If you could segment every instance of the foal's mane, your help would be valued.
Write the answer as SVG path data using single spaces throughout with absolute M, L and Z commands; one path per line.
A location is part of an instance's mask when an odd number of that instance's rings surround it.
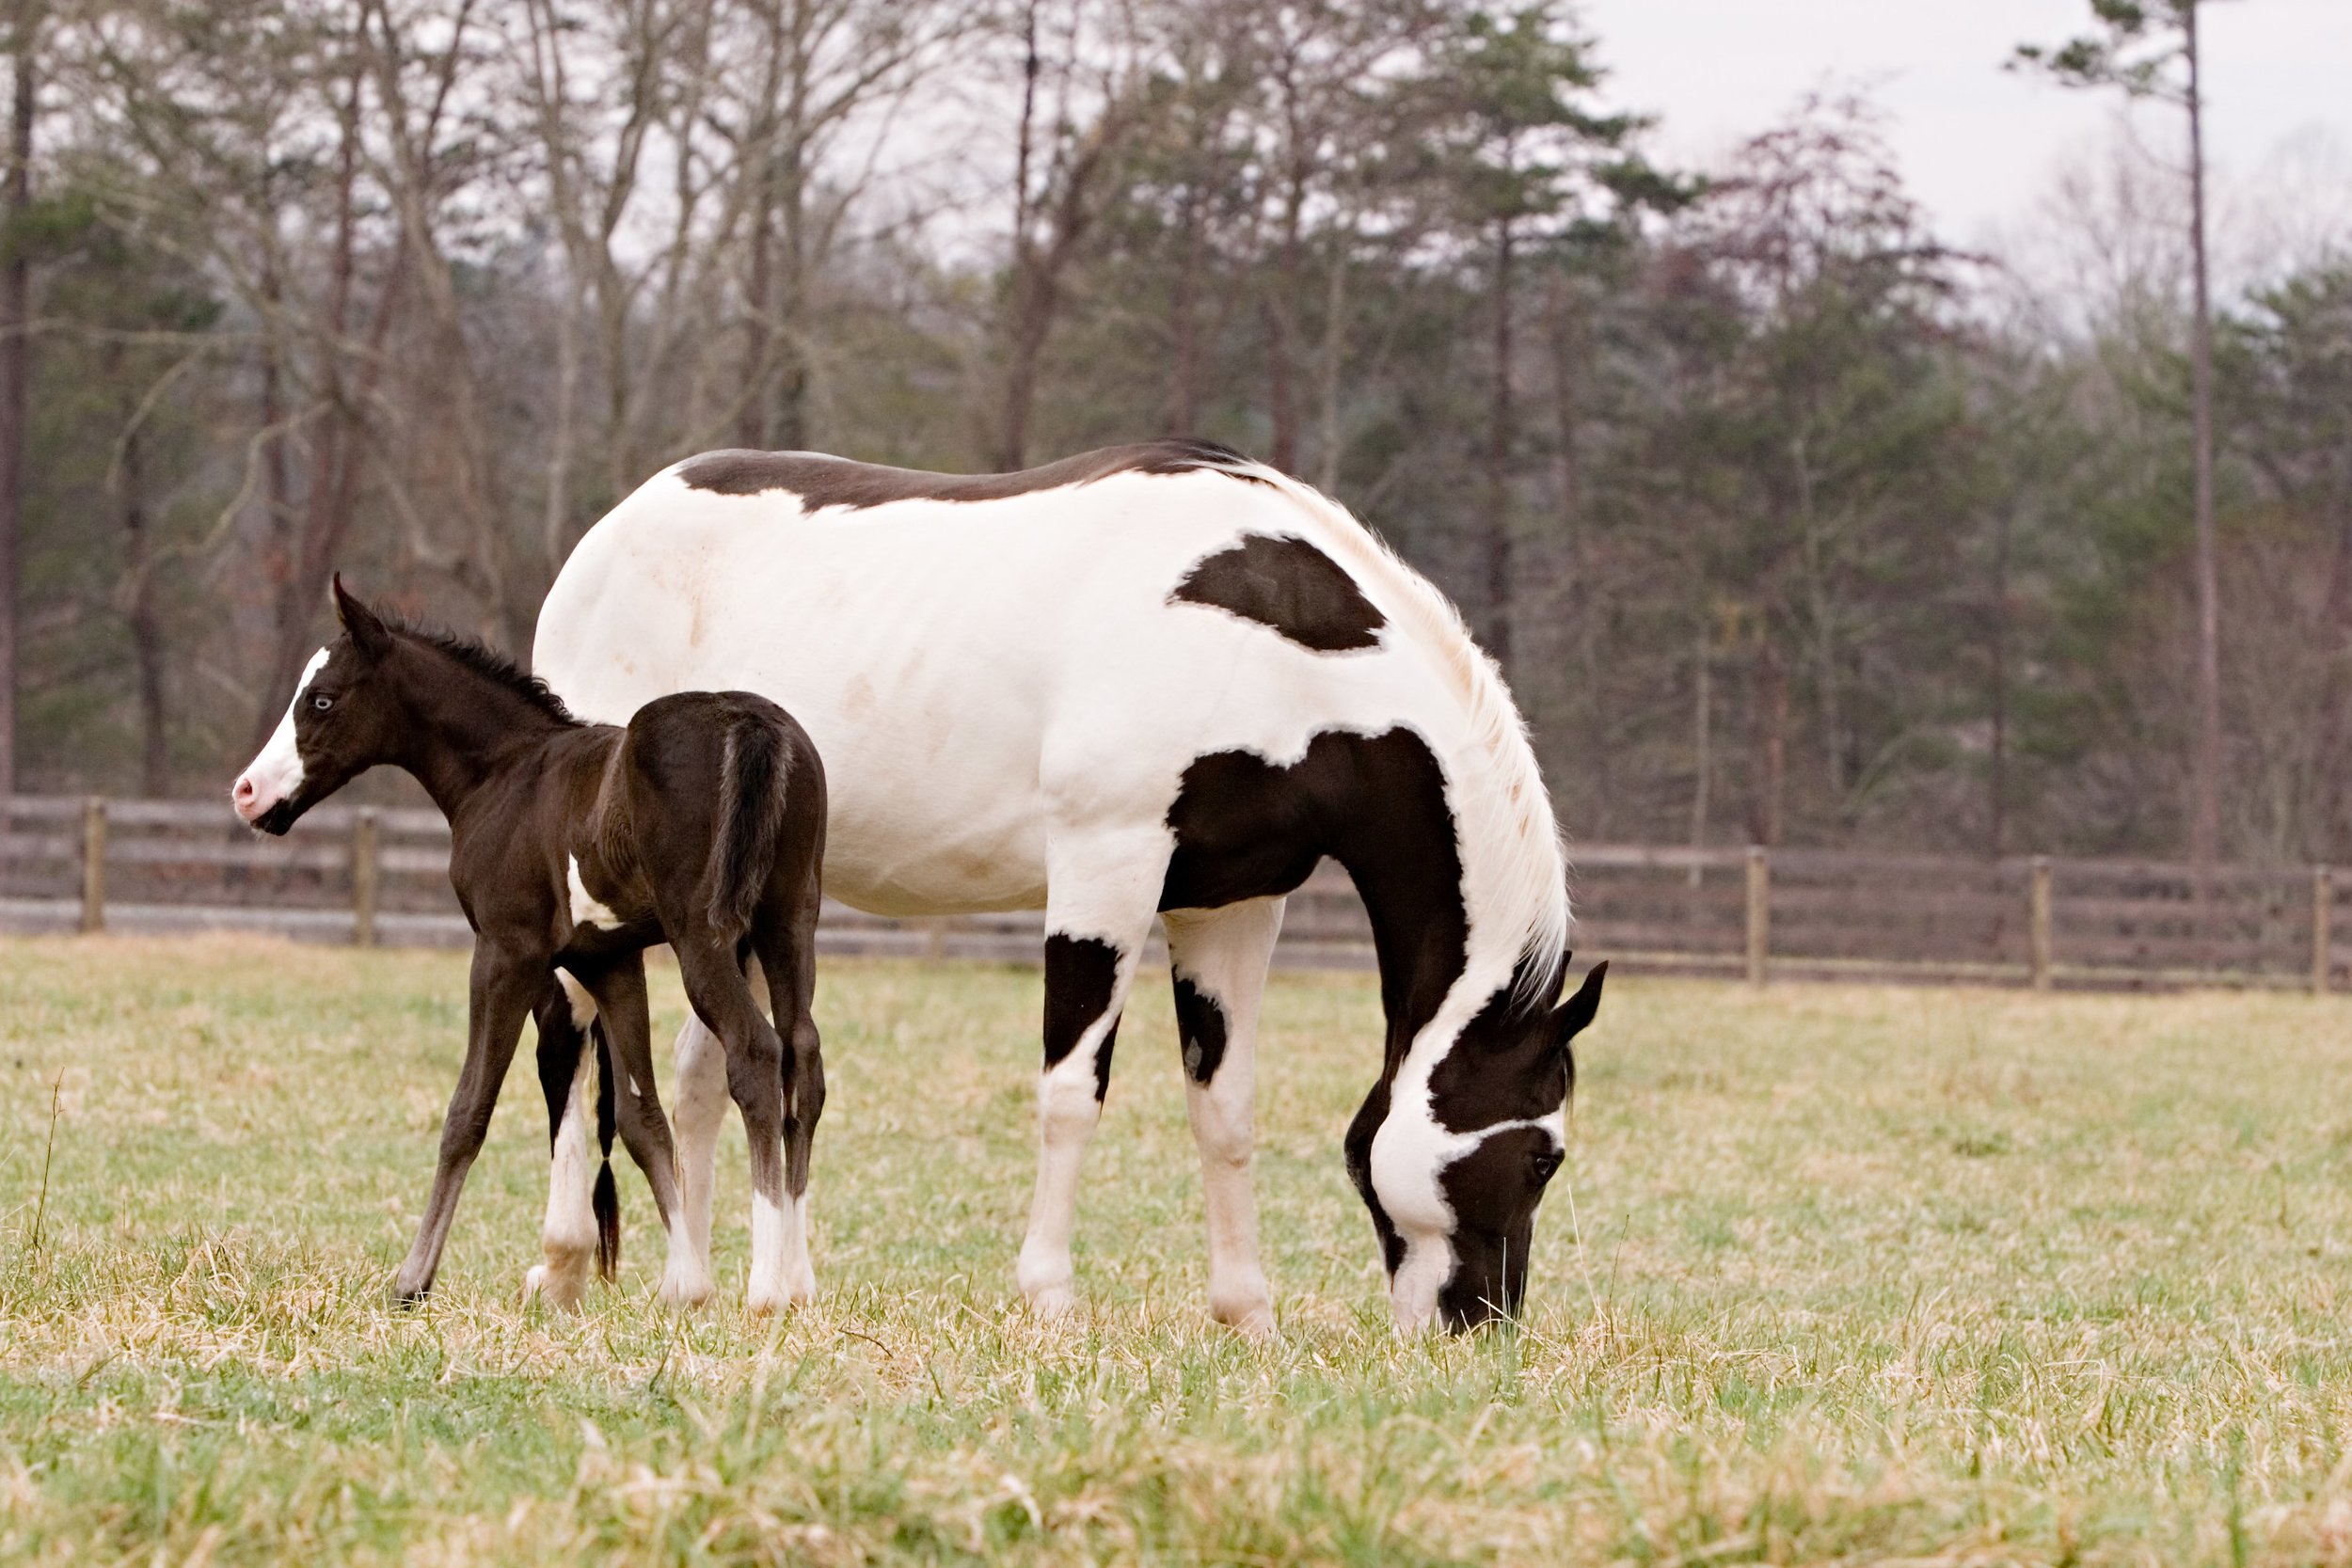
M 568 727 L 582 723 L 543 680 L 523 669 L 515 659 L 479 641 L 445 628 L 410 623 L 387 622 L 394 636 L 429 646 L 451 658 L 468 671 L 524 700 L 550 720 Z

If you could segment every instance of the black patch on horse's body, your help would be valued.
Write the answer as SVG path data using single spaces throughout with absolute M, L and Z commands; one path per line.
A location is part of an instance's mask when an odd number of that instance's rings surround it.
M 1168 475 L 1196 471 L 1222 471 L 1248 483 L 1269 483 L 1259 475 L 1232 470 L 1250 460 L 1219 443 L 1174 438 L 1101 449 L 1010 474 L 956 475 L 875 465 L 813 452 L 771 452 L 736 449 L 710 451 L 687 461 L 675 472 L 690 488 L 735 498 L 787 491 L 798 497 L 808 513 L 831 507 L 859 510 L 912 499 L 966 502 L 993 500 L 1089 483 L 1120 473 Z
M 1404 1244 L 1371 1183 L 1370 1147 L 1388 1111 L 1391 1082 L 1411 1041 L 1434 1016 L 1467 962 L 1469 928 L 1461 884 L 1463 875 L 1442 768 L 1422 736 L 1402 726 L 1375 735 L 1333 730 L 1314 736 L 1298 762 L 1280 767 L 1251 752 L 1232 751 L 1201 755 L 1187 768 L 1167 818 L 1177 841 L 1160 900 L 1161 909 L 1215 908 L 1247 898 L 1284 895 L 1297 888 L 1326 854 L 1346 867 L 1364 901 L 1374 933 L 1388 1025 L 1382 1074 L 1347 1130 L 1344 1146 L 1348 1172 L 1372 1216 L 1391 1275 L 1402 1262 Z
M 1168 603 L 1190 603 L 1213 608 L 1264 626 L 1292 641 L 1317 652 L 1337 653 L 1377 647 L 1386 620 L 1346 572 L 1319 548 L 1300 538 L 1252 533 L 1198 562 L 1168 596 Z
M 1115 989 L 1120 953 L 1113 944 L 1096 938 L 1053 933 L 1044 942 L 1045 1010 L 1043 1027 L 1044 1068 L 1050 1071 L 1073 1052 L 1085 1032 L 1109 1010 Z M 1098 1081 L 1107 1081 L 1109 1037 L 1097 1057 Z
M 1228 1043 L 1228 1022 L 1222 1006 L 1217 999 L 1202 991 L 1180 973 L 1172 983 L 1184 1071 L 1192 1082 L 1204 1086 L 1213 1081 L 1220 1066 Z

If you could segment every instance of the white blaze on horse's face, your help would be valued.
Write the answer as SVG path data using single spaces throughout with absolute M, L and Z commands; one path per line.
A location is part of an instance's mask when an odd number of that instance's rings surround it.
M 327 661 L 330 650 L 322 646 L 306 664 L 285 715 L 264 746 L 237 780 L 232 789 L 232 802 L 243 821 L 253 823 L 298 792 L 306 777 L 296 734 L 296 716 L 313 679 Z

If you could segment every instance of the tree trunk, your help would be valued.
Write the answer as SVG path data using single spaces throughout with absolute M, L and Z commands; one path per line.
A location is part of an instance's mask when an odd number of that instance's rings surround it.
M 1759 632 L 1756 658 L 1753 673 L 1752 738 L 1755 755 L 1749 822 L 1750 842 L 1768 847 L 1777 846 L 1781 838 L 1788 692 L 1785 662 L 1769 631 Z
M 1181 206 L 1183 245 L 1170 303 L 1169 328 L 1171 368 L 1167 416 L 1168 434 L 1190 436 L 1199 433 L 1200 387 L 1199 284 L 1205 250 L 1205 226 L 1200 211 L 1204 199 L 1198 184 L 1187 184 Z
M 30 263 L 24 252 L 23 221 L 31 200 L 30 172 L 37 87 L 34 58 L 37 8 L 26 3 L 19 6 L 13 45 L 13 87 L 6 199 L 9 246 L 5 267 L 0 269 L 0 799 L 16 792 L 19 781 L 17 765 L 18 616 L 24 456 L 27 436 L 30 341 Z
M 1487 613 L 1486 642 L 1495 660 L 1508 673 L 1511 668 L 1514 571 L 1509 467 L 1513 445 L 1515 413 L 1513 400 L 1514 350 L 1513 308 L 1515 230 L 1508 217 L 1498 220 L 1493 281 L 1492 353 L 1493 373 L 1486 458 L 1485 581 Z
M 119 516 L 124 534 L 127 598 L 126 616 L 133 645 L 139 720 L 142 793 L 152 800 L 170 795 L 167 715 L 165 683 L 166 649 L 154 588 L 153 546 L 146 502 L 142 449 L 139 432 L 134 422 L 123 436 L 119 466 Z M 127 417 L 135 421 L 138 412 L 134 408 Z
M 2205 212 L 2205 170 L 2202 146 L 2201 62 L 2197 0 L 2183 6 L 2188 74 L 2187 103 L 2189 134 L 2194 313 L 2192 331 L 2192 391 L 2195 471 L 2195 567 L 2197 627 L 2197 736 L 2191 858 L 2201 868 L 2213 864 L 2220 851 L 2220 781 L 2222 759 L 2211 373 L 2211 326 Z
M 1989 709 L 1991 721 L 1987 853 L 1995 860 L 2004 853 L 2006 839 L 2007 767 L 2009 736 L 2008 691 L 2008 653 L 2011 628 L 2010 595 L 2010 550 L 2014 521 L 2010 507 L 2001 507 L 1996 527 L 1991 599 Z

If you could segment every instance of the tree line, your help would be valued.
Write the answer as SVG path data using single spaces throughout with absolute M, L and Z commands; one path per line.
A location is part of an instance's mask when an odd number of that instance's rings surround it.
M 912 467 L 1007 469 L 1103 443 L 1176 432 L 1226 440 L 1328 489 L 1448 588 L 1510 673 L 1571 833 L 1586 839 L 1881 845 L 1987 852 L 2185 852 L 2194 833 L 2199 733 L 2192 280 L 2170 176 L 2119 164 L 2043 236 L 2086 263 L 2058 295 L 1940 238 L 1903 185 L 1867 102 L 1823 94 L 1705 169 L 1662 166 L 1568 4 L 1416 0 L 51 0 L 16 6 L 0 338 L 0 577 L 12 576 L 7 767 L 17 790 L 208 791 L 250 752 L 325 631 L 327 574 L 518 652 L 564 554 L 601 512 L 665 462 L 715 445 L 818 449 Z M 2352 254 L 2339 235 L 2221 298 L 2210 351 L 2220 852 L 2260 860 L 2352 858 Z

